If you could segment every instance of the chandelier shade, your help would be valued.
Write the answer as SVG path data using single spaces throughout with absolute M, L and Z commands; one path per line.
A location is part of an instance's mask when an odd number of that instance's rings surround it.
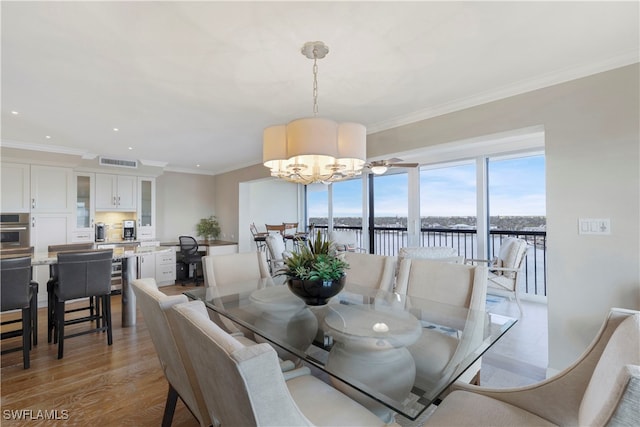
M 329 183 L 360 175 L 364 166 L 366 155 L 366 127 L 357 123 L 337 123 L 330 119 L 314 117 L 293 120 L 285 125 L 277 125 L 266 128 L 263 133 L 263 165 L 271 169 L 271 175 L 294 183 L 307 184 L 318 182 Z M 317 69 L 316 60 L 325 56 L 329 49 L 321 42 L 308 42 L 302 49 L 302 53 L 306 56 L 314 59 L 314 114 L 317 113 Z

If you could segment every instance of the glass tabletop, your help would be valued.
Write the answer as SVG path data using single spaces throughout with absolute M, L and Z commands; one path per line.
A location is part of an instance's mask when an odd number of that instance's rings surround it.
M 271 278 L 234 283 L 224 288 L 195 288 L 184 293 L 190 298 L 203 301 L 212 312 L 214 320 L 230 332 L 240 331 L 257 342 L 269 342 L 274 345 L 282 358 L 298 358 L 328 374 L 334 386 L 361 403 L 388 422 L 396 412 L 413 421 L 516 322 L 514 318 L 452 306 L 426 299 L 375 290 L 347 283 L 343 291 L 323 306 L 308 306 L 284 285 L 275 284 Z

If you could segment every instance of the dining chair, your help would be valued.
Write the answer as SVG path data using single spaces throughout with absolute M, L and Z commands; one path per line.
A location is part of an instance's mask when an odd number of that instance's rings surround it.
M 131 286 L 136 297 L 136 302 L 142 313 L 163 371 L 169 386 L 162 422 L 162 426 L 170 426 L 173 418 L 178 397 L 184 402 L 201 426 L 208 426 L 212 424 L 196 375 L 189 359 L 183 358 L 178 346 L 168 318 L 171 314 L 170 309 L 174 305 L 188 302 L 186 295 L 166 295 L 158 289 L 155 279 L 151 278 L 145 278 L 132 281 Z
M 464 263 L 464 257 L 458 255 L 458 250 L 452 247 L 440 246 L 427 246 L 425 247 L 406 247 L 400 248 L 398 255 L 398 260 L 400 261 L 404 259 L 434 259 L 446 262 Z
M 512 237 L 507 237 L 501 243 L 497 257 L 490 260 L 471 259 L 465 261 L 470 264 L 483 264 L 488 266 L 488 287 L 505 291 L 515 298 L 521 317 L 524 313 L 519 298 L 517 284 L 523 269 L 528 249 L 528 243 L 523 239 Z
M 113 249 L 95 251 L 59 253 L 57 257 L 57 279 L 53 285 L 55 318 L 54 327 L 55 331 L 54 340 L 58 345 L 58 359 L 62 359 L 64 351 L 64 339 L 95 332 L 106 332 L 108 345 L 112 345 L 111 298 L 111 272 Z M 97 305 L 95 314 L 77 318 L 66 319 L 65 304 L 74 299 L 97 297 L 101 300 L 101 304 Z M 65 326 L 89 321 L 96 321 L 96 327 L 91 329 L 72 333 L 65 337 Z
M 388 292 L 392 292 L 394 285 L 397 260 L 396 256 L 387 256 L 372 254 L 352 252 L 344 252 L 341 256 L 349 266 L 346 272 L 346 277 L 347 283 L 366 287 L 374 289 L 379 289 Z
M 368 251 L 364 248 L 360 247 L 356 232 L 353 230 L 333 230 L 329 235 L 329 239 L 331 243 L 332 249 L 338 252 L 360 252 L 367 253 Z
M 305 369 L 282 373 L 275 350 L 266 343 L 246 346 L 236 340 L 210 320 L 202 301 L 194 301 L 174 306 L 175 315 L 173 319 L 184 343 L 180 348 L 186 351 L 196 373 L 210 416 L 223 426 L 357 426 L 381 426 L 385 425 L 380 419 L 353 400 L 312 375 Z
M 269 267 L 272 274 L 274 274 L 280 269 L 284 266 L 286 258 L 291 257 L 291 252 L 287 251 L 283 240 L 279 236 L 273 235 L 268 235 L 265 240 L 268 250 L 269 260 Z
M 215 287 L 221 295 L 241 292 L 244 290 L 230 285 L 245 282 L 250 286 L 255 286 L 256 280 L 272 278 L 271 276 L 264 252 L 255 251 L 229 254 L 213 255 L 204 256 L 202 259 L 204 279 L 206 287 Z
M 58 279 L 57 264 L 56 263 L 49 265 L 50 274 L 50 278 L 47 283 L 47 296 L 48 300 L 47 311 L 47 336 L 48 344 L 52 342 L 53 334 L 55 327 L 55 311 L 54 288 Z M 86 251 L 94 249 L 94 243 L 79 243 L 52 245 L 48 245 L 48 252 L 57 254 L 64 252 Z M 77 306 L 72 309 L 66 310 L 66 313 L 73 313 L 87 310 L 92 318 L 95 315 L 96 309 L 99 309 L 99 299 L 95 297 L 89 297 L 87 300 L 87 305 L 80 307 Z
M 22 346 L 3 350 L 1 354 L 22 350 L 23 356 L 23 369 L 30 369 L 30 352 L 32 345 L 37 345 L 37 339 L 32 335 L 37 334 L 37 282 L 31 281 L 31 256 L 25 256 L 0 260 L 0 312 L 4 313 L 13 310 L 21 310 L 21 319 L 6 320 L 1 323 L 3 329 L 1 340 L 18 336 L 22 336 Z M 21 323 L 21 329 L 9 331 L 5 329 L 7 324 Z
M 487 284 L 487 274 L 486 267 L 444 262 L 432 259 L 403 259 L 398 274 L 396 284 L 396 293 L 422 298 L 451 307 L 452 314 L 449 318 L 451 323 L 447 323 L 447 319 L 438 319 L 437 324 L 443 328 L 423 328 L 423 333 L 416 343 L 408 347 L 409 351 L 416 356 L 416 384 L 427 389 L 433 387 L 432 381 L 437 381 L 441 378 L 449 378 L 455 372 L 460 361 L 469 353 L 470 349 L 479 347 L 484 339 L 483 321 L 478 317 L 485 315 Z M 478 382 L 481 362 L 479 358 L 470 368 L 465 371 L 462 380 Z M 425 310 L 415 314 L 429 327 L 429 311 Z M 448 328 L 456 332 L 453 336 L 443 332 Z
M 516 388 L 488 388 L 459 383 L 454 384 L 452 392 L 446 396 L 423 426 L 599 426 L 631 426 L 640 425 L 640 412 L 638 408 L 640 397 L 640 311 L 612 308 L 596 337 L 578 360 L 562 371 L 540 382 Z

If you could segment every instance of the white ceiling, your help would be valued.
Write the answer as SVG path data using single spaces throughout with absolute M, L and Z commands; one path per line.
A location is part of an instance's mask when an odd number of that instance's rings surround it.
M 328 56 L 319 62 L 319 114 L 340 121 L 357 121 L 366 125 L 369 133 L 639 61 L 639 2 L 267 2 L 1 2 L 2 34 L 2 146 L 102 155 L 164 163 L 169 170 L 217 173 L 261 162 L 263 128 L 312 114 L 312 61 L 299 54 L 305 41 L 322 40 L 331 48 Z

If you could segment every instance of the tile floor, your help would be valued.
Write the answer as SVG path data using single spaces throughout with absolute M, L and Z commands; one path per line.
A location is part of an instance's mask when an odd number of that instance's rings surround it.
M 546 304 L 528 301 L 522 301 L 524 315 L 520 317 L 518 322 L 483 356 L 480 385 L 490 387 L 507 387 L 520 386 L 537 382 L 545 378 L 548 361 L 548 347 L 547 308 Z M 515 317 L 520 315 L 515 301 L 506 300 L 502 303 L 489 309 L 495 313 Z

